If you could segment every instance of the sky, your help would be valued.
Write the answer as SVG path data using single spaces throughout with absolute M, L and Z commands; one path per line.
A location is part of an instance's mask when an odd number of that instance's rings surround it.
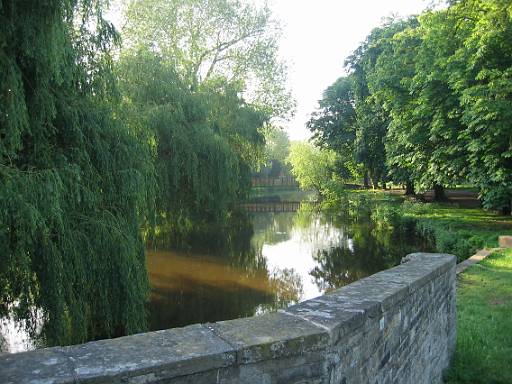
M 324 89 L 345 73 L 343 65 L 345 58 L 350 55 L 373 29 L 381 24 L 382 18 L 393 15 L 406 16 L 419 13 L 430 5 L 430 0 L 269 0 L 269 5 L 275 17 L 280 20 L 283 26 L 283 34 L 279 52 L 289 65 L 289 85 L 297 102 L 296 116 L 284 126 L 292 140 L 301 140 L 310 137 L 305 124 L 316 107 Z

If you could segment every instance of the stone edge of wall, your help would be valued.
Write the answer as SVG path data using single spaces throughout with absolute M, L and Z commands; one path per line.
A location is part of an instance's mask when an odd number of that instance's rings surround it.
M 444 273 L 455 271 L 456 259 L 453 255 L 442 254 L 416 253 L 406 256 L 400 265 L 365 278 L 327 294 L 275 312 L 258 316 L 139 334 L 67 347 L 57 347 L 0 356 L 0 383 L 69 383 L 120 382 L 141 383 L 165 380 L 207 371 L 277 359 L 284 359 L 305 354 L 323 353 L 348 333 L 361 327 L 367 318 L 379 318 L 381 313 L 402 301 L 407 296 Z

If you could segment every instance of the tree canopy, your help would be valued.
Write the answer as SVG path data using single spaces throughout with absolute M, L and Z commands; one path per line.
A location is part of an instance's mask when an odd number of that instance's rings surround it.
M 234 1 L 139 0 L 130 3 L 126 11 L 125 42 L 117 66 L 128 124 L 133 124 L 146 134 L 154 157 L 157 191 L 155 223 L 164 231 L 182 237 L 196 224 L 221 222 L 249 190 L 251 170 L 264 161 L 265 131 L 271 129 L 270 119 L 284 117 L 291 105 L 284 84 L 284 65 L 277 60 L 277 29 L 267 8 L 257 8 Z M 278 96 L 287 101 L 287 105 L 276 103 Z M 268 83 L 279 88 L 267 89 Z
M 290 153 L 287 160 L 291 165 L 291 171 L 301 188 L 306 189 L 314 189 L 323 196 L 328 195 L 336 184 L 336 180 L 338 159 L 336 152 L 329 149 L 321 149 L 306 142 L 293 142 L 290 148 Z
M 450 1 L 448 8 L 426 11 L 419 16 L 404 20 L 390 20 L 372 31 L 366 40 L 347 61 L 349 75 L 336 81 L 327 91 L 309 125 L 319 143 L 345 154 L 349 153 L 375 181 L 389 179 L 396 183 L 415 185 L 417 192 L 432 188 L 441 193 L 442 187 L 464 182 L 478 186 L 484 207 L 510 211 L 512 194 L 511 169 L 512 129 L 510 123 L 510 114 L 512 110 L 511 86 L 512 50 L 510 43 L 512 27 L 512 6 L 503 0 Z M 332 88 L 342 92 L 340 98 L 332 98 Z
M 35 309 L 43 311 L 45 322 L 43 334 L 48 344 L 65 344 L 135 332 L 145 329 L 146 319 L 144 308 L 147 292 L 144 246 L 140 233 L 140 226 L 146 211 L 149 156 L 146 149 L 140 145 L 137 134 L 124 127 L 116 116 L 116 100 L 118 96 L 112 71 L 111 47 L 119 40 L 114 28 L 102 18 L 101 3 L 93 0 L 25 2 L 7 0 L 0 3 L 0 306 L 0 315 L 13 310 L 20 317 L 33 318 Z M 28 325 L 35 327 L 35 320 Z
M 278 57 L 278 40 L 280 36 L 280 25 L 274 20 L 268 7 L 259 7 L 237 0 L 137 0 L 131 2 L 126 11 L 126 23 L 124 36 L 127 46 L 134 49 L 145 47 L 170 61 L 183 81 L 194 90 L 201 87 L 208 87 L 216 89 L 226 83 L 242 95 L 254 105 L 263 110 L 272 117 L 284 117 L 288 115 L 293 106 L 293 100 L 286 86 L 286 65 Z

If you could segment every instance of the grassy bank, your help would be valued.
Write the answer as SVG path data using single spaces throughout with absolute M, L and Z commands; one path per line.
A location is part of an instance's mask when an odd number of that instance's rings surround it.
M 349 201 L 357 201 L 354 208 L 360 211 L 366 209 L 375 223 L 380 227 L 391 226 L 413 231 L 430 240 L 434 248 L 439 252 L 450 253 L 456 255 L 460 261 L 465 259 L 480 249 L 498 247 L 498 235 L 512 235 L 512 216 L 501 216 L 493 212 L 484 210 L 480 208 L 468 208 L 462 207 L 455 203 L 427 203 L 390 194 L 385 191 L 366 192 L 350 193 Z
M 422 235 L 431 239 L 437 251 L 455 254 L 460 261 L 470 256 L 480 249 L 498 247 L 498 235 L 512 235 L 512 218 L 508 216 L 503 216 L 478 208 L 462 208 L 452 204 L 415 203 L 417 204 L 403 204 L 405 220 L 414 220 L 416 231 Z
M 493 254 L 478 264 L 468 269 L 459 277 L 457 299 L 458 322 L 457 327 L 457 347 L 453 362 L 445 380 L 446 384 L 499 384 L 512 383 L 512 322 L 510 318 L 512 314 L 512 249 Z

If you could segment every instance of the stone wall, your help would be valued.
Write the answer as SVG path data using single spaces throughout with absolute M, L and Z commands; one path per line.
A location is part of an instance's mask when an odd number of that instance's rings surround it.
M 0 383 L 6 383 L 231 383 L 296 383 L 379 383 L 407 383 L 422 384 L 441 383 L 442 372 L 448 365 L 455 346 L 455 256 L 440 254 L 412 254 L 404 258 L 405 263 L 356 282 L 326 295 L 299 304 L 282 311 L 255 317 L 153 332 L 65 347 L 50 348 L 0 357 Z

